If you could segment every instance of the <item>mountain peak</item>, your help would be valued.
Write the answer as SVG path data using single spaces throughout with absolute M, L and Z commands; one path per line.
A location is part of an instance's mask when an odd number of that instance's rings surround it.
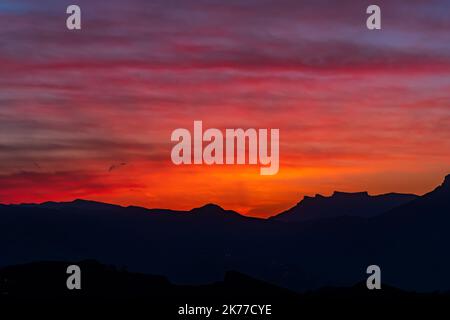
M 435 192 L 439 194 L 443 194 L 447 195 L 450 191 L 450 174 L 449 174 L 445 176 L 444 180 L 435 190 L 430 193 L 431 194 L 435 193 Z
M 441 186 L 446 188 L 450 188 L 450 174 L 449 174 L 447 175 L 446 175 L 443 182 Z
M 31 206 L 38 206 L 46 208 L 60 209 L 62 208 L 87 209 L 105 209 L 120 208 L 120 206 L 91 200 L 78 199 L 74 199 L 76 200 L 65 202 L 58 202 L 50 201 L 35 205 Z
M 218 205 L 212 203 L 208 203 L 204 205 L 203 206 L 191 209 L 190 212 L 196 214 L 211 215 L 215 215 L 225 213 L 223 212 L 227 211 Z
M 352 216 L 369 218 L 383 213 L 395 207 L 416 199 L 417 195 L 407 194 L 399 194 L 393 193 L 371 196 L 366 191 L 360 192 L 344 192 L 336 191 L 330 196 L 317 195 L 313 197 L 306 196 L 295 206 L 272 218 L 282 221 L 295 222 L 311 220 L 326 219 L 339 216 Z
M 332 197 L 351 198 L 369 197 L 369 195 L 367 191 L 357 192 L 348 192 L 334 191 L 332 195 Z
M 224 216 L 228 217 L 232 216 L 239 217 L 237 216 L 242 217 L 240 214 L 234 211 L 230 210 L 226 210 L 217 204 L 209 203 L 200 207 L 190 210 L 190 212 L 197 215 L 208 216 Z
M 102 203 L 100 202 L 90 200 L 87 200 L 78 198 L 76 199 L 71 202 L 68 203 L 79 204 L 98 204 Z
M 198 208 L 194 208 L 193 210 L 205 210 L 222 211 L 226 211 L 223 208 L 216 204 L 212 203 L 208 203 Z

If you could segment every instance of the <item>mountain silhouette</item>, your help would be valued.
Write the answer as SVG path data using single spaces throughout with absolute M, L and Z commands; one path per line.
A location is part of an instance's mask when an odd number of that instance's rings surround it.
M 234 296 L 245 297 L 245 296 L 270 297 L 282 296 L 286 298 L 297 296 L 292 291 L 275 286 L 234 271 L 230 271 L 225 274 L 223 280 L 215 283 L 202 286 L 193 287 L 172 284 L 166 277 L 161 276 L 130 272 L 125 269 L 120 269 L 113 266 L 101 264 L 94 260 L 86 260 L 78 262 L 46 261 L 0 268 L 0 277 L 3 281 L 0 291 L 0 297 L 19 298 L 35 298 L 40 300 L 49 299 L 59 299 L 77 296 L 86 299 L 91 299 L 100 296 L 104 298 L 137 298 L 141 297 L 152 298 L 186 296 L 194 294 L 199 296 L 206 297 L 212 294 L 223 297 L 230 293 L 234 292 Z M 81 286 L 83 291 L 70 291 L 66 289 L 67 270 L 68 265 L 78 265 L 82 271 L 82 281 Z
M 386 247 L 384 254 L 380 256 L 380 261 L 387 266 L 392 274 L 388 274 L 390 282 L 394 285 L 401 284 L 407 289 L 418 287 L 431 291 L 437 289 L 446 290 L 450 288 L 450 278 L 448 274 L 450 267 L 450 255 L 447 254 L 450 243 L 450 235 L 449 231 L 450 225 L 450 175 L 447 175 L 443 183 L 434 190 L 410 202 L 395 208 L 375 218 L 370 222 L 374 232 L 383 232 L 382 241 Z M 410 280 L 414 279 L 413 283 L 409 284 Z
M 429 193 L 393 207 L 393 194 L 373 197 L 366 194 L 336 194 L 326 199 L 310 199 L 312 203 L 323 201 L 333 203 L 348 203 L 362 199 L 374 203 L 375 209 L 368 208 L 369 215 L 345 212 L 337 205 L 336 212 L 321 218 L 293 223 L 279 219 L 264 219 L 250 218 L 212 204 L 186 211 L 118 206 L 83 200 L 70 202 L 0 206 L 0 267 L 39 261 L 77 261 L 85 259 L 94 259 L 108 265 L 125 266 L 132 272 L 161 275 L 166 277 L 175 284 L 198 285 L 222 280 L 227 271 L 234 270 L 269 283 L 296 291 L 314 290 L 328 286 L 348 286 L 366 280 L 366 267 L 375 263 L 381 267 L 383 282 L 405 290 L 428 291 L 450 289 L 450 257 L 447 253 L 450 242 L 450 177 L 446 176 L 442 185 Z M 387 202 L 385 213 L 378 212 Z
M 340 216 L 372 217 L 378 215 L 398 206 L 413 200 L 419 196 L 411 194 L 403 194 L 393 193 L 371 196 L 366 192 L 348 193 L 335 191 L 330 197 L 323 196 L 318 194 L 313 197 L 306 196 L 295 206 L 271 218 L 273 219 L 288 222 L 300 222 Z
M 215 311 L 211 318 L 228 318 L 219 316 L 225 304 L 245 304 L 270 305 L 271 319 L 289 319 L 300 310 L 303 315 L 307 314 L 335 316 L 342 313 L 347 318 L 351 315 L 360 318 L 367 310 L 371 310 L 371 315 L 383 315 L 388 309 L 391 315 L 394 309 L 402 312 L 402 316 L 412 314 L 419 310 L 426 310 L 428 315 L 445 311 L 448 307 L 450 293 L 439 293 L 421 294 L 405 291 L 383 284 L 381 290 L 367 290 L 365 282 L 345 287 L 324 287 L 318 290 L 300 293 L 282 288 L 235 271 L 228 271 L 221 280 L 210 284 L 192 286 L 174 284 L 165 277 L 156 275 L 130 272 L 125 269 L 99 263 L 93 260 L 75 262 L 51 261 L 4 267 L 0 271 L 0 306 L 14 306 L 16 315 L 18 309 L 30 310 L 35 316 L 38 306 L 46 310 L 55 310 L 59 319 L 64 310 L 82 314 L 98 314 L 104 317 L 110 314 L 116 316 L 123 312 L 125 317 L 136 318 L 151 309 L 151 318 L 172 319 L 181 319 L 176 312 L 184 305 L 214 306 Z M 81 290 L 66 290 L 67 267 L 74 264 L 81 268 Z M 251 316 L 257 320 L 261 317 Z
M 243 216 L 235 211 L 230 210 L 226 210 L 219 206 L 215 204 L 210 203 L 198 208 L 195 208 L 189 211 L 190 213 L 203 218 L 225 218 L 230 219 L 237 218 L 237 219 L 241 218 L 245 219 L 247 218 Z

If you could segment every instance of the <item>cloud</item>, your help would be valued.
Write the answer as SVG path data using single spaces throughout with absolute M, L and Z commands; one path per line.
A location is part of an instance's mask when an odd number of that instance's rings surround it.
M 129 203 L 131 199 L 150 206 L 150 198 L 162 207 L 182 199 L 185 208 L 198 206 L 212 198 L 230 207 L 256 213 L 286 205 L 292 192 L 287 187 L 308 191 L 301 183 L 324 191 L 341 176 L 353 186 L 367 174 L 411 168 L 432 166 L 435 175 L 448 166 L 450 101 L 450 39 L 447 1 L 410 1 L 406 4 L 381 0 L 383 28 L 379 33 L 365 29 L 365 4 L 360 1 L 338 1 L 257 0 L 107 1 L 78 0 L 83 16 L 82 32 L 70 32 L 65 29 L 65 3 L 54 0 L 1 2 L 0 20 L 7 21 L 0 30 L 0 192 L 4 201 L 27 201 L 26 195 L 33 199 L 84 197 Z M 291 177 L 283 177 L 283 171 L 269 183 L 261 182 L 248 167 L 223 172 L 223 168 L 174 168 L 170 161 L 170 133 L 177 128 L 190 126 L 200 118 L 208 128 L 281 128 L 281 162 Z M 136 166 L 125 170 L 104 170 L 117 164 L 118 159 Z M 238 193 L 217 190 L 232 187 L 236 181 L 242 186 Z M 409 190 L 384 190 L 417 192 L 424 188 L 416 182 Z M 130 184 L 141 188 L 138 196 L 127 191 Z M 305 170 L 324 183 L 304 179 Z M 265 201 L 275 187 L 279 191 L 270 202 Z M 38 172 L 30 172 L 35 161 L 42 167 Z M 253 196 L 243 196 L 244 190 L 256 190 Z M 211 182 L 209 175 L 221 177 Z
M 8 175 L 0 175 L 0 203 L 9 203 L 40 202 L 50 200 L 72 200 L 76 198 L 86 198 L 100 196 L 130 189 L 130 188 L 139 189 L 143 187 L 141 185 L 131 182 L 113 180 L 106 175 L 87 171 L 43 172 L 24 171 L 15 173 Z

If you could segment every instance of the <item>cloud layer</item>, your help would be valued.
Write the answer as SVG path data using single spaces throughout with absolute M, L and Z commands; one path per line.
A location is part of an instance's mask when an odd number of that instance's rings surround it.
M 267 215 L 296 203 L 301 195 L 319 192 L 330 193 L 335 188 L 350 191 L 366 189 L 373 193 L 397 191 L 422 193 L 435 185 L 448 170 L 450 154 L 450 26 L 448 1 L 381 1 L 383 30 L 369 32 L 365 26 L 365 2 L 344 0 L 332 5 L 329 1 L 267 0 L 234 1 L 202 0 L 166 1 L 77 1 L 82 9 L 82 32 L 71 32 L 65 29 L 65 4 L 58 1 L 6 1 L 0 6 L 0 99 L 0 202 L 22 202 L 69 199 L 83 197 L 123 204 L 137 204 L 152 207 L 190 208 L 208 201 L 255 215 Z M 281 128 L 281 168 L 277 177 L 259 178 L 257 167 L 174 167 L 170 161 L 170 132 L 176 128 L 191 127 L 194 120 L 202 120 L 206 127 L 229 128 Z M 117 170 L 107 170 L 118 163 L 128 163 Z

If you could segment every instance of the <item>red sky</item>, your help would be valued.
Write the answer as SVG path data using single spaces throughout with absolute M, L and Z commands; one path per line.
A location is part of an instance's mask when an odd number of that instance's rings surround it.
M 449 4 L 445 1 L 378 2 L 382 9 L 382 31 L 370 31 L 365 28 L 365 1 L 340 1 L 336 6 L 323 1 L 209 1 L 203 0 L 167 1 L 77 1 L 82 9 L 83 29 L 74 33 L 65 29 L 65 6 L 59 1 L 8 1 L 0 5 L 0 203 L 40 202 L 49 200 L 62 201 L 84 198 L 126 205 L 188 209 L 210 202 L 251 215 L 268 216 L 294 205 L 305 195 L 320 193 L 327 195 L 335 191 L 368 191 L 373 194 L 392 192 L 424 193 L 435 187 L 450 170 L 450 35 Z M 205 128 L 280 128 L 280 172 L 274 176 L 259 176 L 259 166 L 174 166 L 170 159 L 170 133 L 177 128 L 192 128 L 193 120 L 202 120 Z

